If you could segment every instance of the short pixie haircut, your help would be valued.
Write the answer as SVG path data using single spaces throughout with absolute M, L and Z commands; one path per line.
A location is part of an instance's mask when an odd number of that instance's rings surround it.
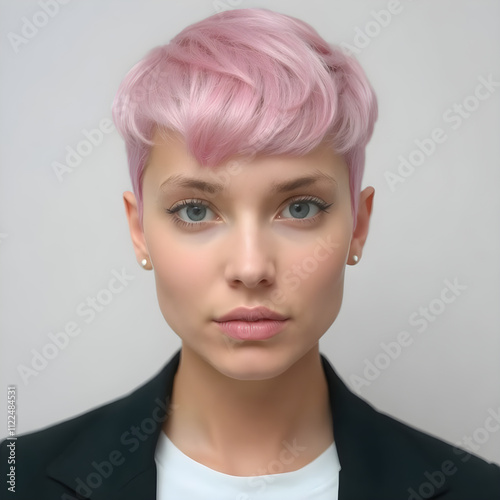
M 219 13 L 187 27 L 165 45 L 154 48 L 128 72 L 119 88 L 113 104 L 113 118 L 116 126 L 125 141 L 131 179 L 138 206 L 139 219 L 142 227 L 143 212 L 142 179 L 156 130 L 169 130 L 182 135 L 189 152 L 203 166 L 215 166 L 237 155 L 272 155 L 279 154 L 304 155 L 324 141 L 343 157 L 349 169 L 351 208 L 355 226 L 365 159 L 365 148 L 372 134 L 378 111 L 376 96 L 359 63 L 339 48 L 324 41 L 313 28 L 301 20 L 265 9 L 237 9 Z

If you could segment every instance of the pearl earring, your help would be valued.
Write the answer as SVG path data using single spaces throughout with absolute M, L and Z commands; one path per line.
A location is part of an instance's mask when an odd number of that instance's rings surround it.
M 148 261 L 145 257 L 144 259 L 142 259 L 141 264 L 145 269 L 148 263 Z
M 359 257 L 357 255 L 353 255 L 353 257 L 354 263 L 358 263 L 359 259 Z

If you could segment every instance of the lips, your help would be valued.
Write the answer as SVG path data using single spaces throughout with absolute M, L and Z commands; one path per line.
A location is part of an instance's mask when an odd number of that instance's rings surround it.
M 283 321 L 289 318 L 264 307 L 248 308 L 244 307 L 239 307 L 220 317 L 215 319 L 216 322 L 239 321 L 250 321 L 268 320 Z
M 264 320 L 248 321 L 235 320 L 223 322 L 216 322 L 221 331 L 228 336 L 240 341 L 261 341 L 270 339 L 285 329 L 289 321 L 287 320 L 276 320 L 262 319 Z

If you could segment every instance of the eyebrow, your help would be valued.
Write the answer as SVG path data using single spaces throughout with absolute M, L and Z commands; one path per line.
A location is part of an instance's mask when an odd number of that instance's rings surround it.
M 275 182 L 271 183 L 270 190 L 271 194 L 279 194 L 292 191 L 298 188 L 307 187 L 320 182 L 327 182 L 337 185 L 337 181 L 329 175 L 320 171 L 316 171 L 315 175 L 310 175 L 290 180 L 279 182 Z M 196 178 L 187 177 L 180 174 L 177 174 L 170 177 L 160 185 L 160 189 L 170 186 L 184 188 L 189 188 L 206 192 L 213 194 L 217 194 L 225 189 L 224 184 L 207 182 Z

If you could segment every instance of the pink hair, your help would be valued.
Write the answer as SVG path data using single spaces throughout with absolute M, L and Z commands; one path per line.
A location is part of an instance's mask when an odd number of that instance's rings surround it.
M 116 126 L 125 141 L 133 189 L 138 202 L 139 221 L 143 222 L 142 177 L 153 142 L 152 138 L 156 128 L 177 131 L 185 140 L 189 151 L 202 166 L 214 166 L 236 155 L 273 154 L 303 155 L 325 141 L 344 158 L 349 168 L 351 207 L 355 225 L 365 160 L 365 148 L 372 134 L 378 111 L 376 96 L 359 63 L 340 49 L 324 41 L 312 27 L 299 19 L 264 9 L 235 9 L 216 14 L 185 28 L 166 45 L 154 48 L 128 72 L 119 88 L 113 104 L 113 118 Z

